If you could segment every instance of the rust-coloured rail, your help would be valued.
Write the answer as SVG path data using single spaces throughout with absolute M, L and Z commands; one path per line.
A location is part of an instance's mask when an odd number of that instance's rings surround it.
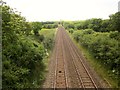
M 75 49 L 78 49 L 73 43 L 65 31 L 64 32 L 63 31 L 64 35 L 66 38 L 67 39 L 66 42 L 68 41 L 68 45 L 70 49 L 71 52 L 72 50 L 71 55 L 73 58 L 73 62 L 76 68 L 76 70 L 78 74 L 80 82 L 81 82 L 82 88 L 96 88 L 97 89 L 98 88 L 96 84 L 92 78 L 89 72 L 81 59 L 81 58 L 78 51 Z M 82 73 L 80 72 L 78 71 L 82 71 Z M 82 69 L 81 68 L 83 68 L 83 72 Z M 86 72 L 86 77 L 85 75 Z M 86 82 L 85 80 L 86 78 Z M 79 60 L 76 60 L 77 59 Z M 79 69 L 81 70 L 78 70 Z
M 80 53 L 78 49 L 74 44 L 68 35 L 64 28 L 65 27 L 59 26 L 57 32 L 56 38 L 54 51 L 53 52 L 53 56 L 52 56 L 50 65 L 49 69 L 49 73 L 48 73 L 49 75 L 46 81 L 46 87 L 49 88 L 55 88 L 53 89 L 59 88 L 63 88 L 67 90 L 67 89 L 72 88 L 84 88 L 82 89 L 90 88 L 94 88 L 96 90 L 98 89 L 98 87 L 92 76 L 89 72 L 88 68 L 87 68 L 86 64 L 84 64 L 85 62 L 81 57 Z

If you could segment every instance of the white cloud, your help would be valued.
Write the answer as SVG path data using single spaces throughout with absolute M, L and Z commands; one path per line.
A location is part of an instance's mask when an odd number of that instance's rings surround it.
M 114 13 L 117 12 L 118 8 L 118 1 L 120 0 L 3 0 L 5 1 L 13 8 L 18 8 L 16 9 L 22 13 L 22 16 L 24 16 L 30 21 L 39 21 L 62 20 L 80 20 L 92 18 L 108 18 L 109 15 Z

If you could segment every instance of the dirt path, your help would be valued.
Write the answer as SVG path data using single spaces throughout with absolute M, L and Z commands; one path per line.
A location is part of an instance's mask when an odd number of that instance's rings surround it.
M 58 29 L 56 36 L 56 38 L 54 50 L 52 55 L 51 58 L 49 65 L 49 70 L 48 74 L 46 78 L 46 80 L 43 86 L 43 88 L 67 88 L 65 89 L 72 88 L 96 88 L 94 89 L 101 88 L 106 88 L 108 87 L 106 83 L 98 77 L 98 76 L 95 72 L 95 71 L 91 69 L 89 64 L 88 63 L 82 55 L 79 50 L 72 41 L 66 32 L 64 28 L 65 27 L 59 26 Z

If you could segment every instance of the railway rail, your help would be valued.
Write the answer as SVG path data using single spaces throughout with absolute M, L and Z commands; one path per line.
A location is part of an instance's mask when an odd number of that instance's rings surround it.
M 98 85 L 98 81 L 95 81 L 95 80 L 91 74 L 88 68 L 88 67 L 85 62 L 81 56 L 81 55 L 78 49 L 74 44 L 68 35 L 64 28 L 65 27 L 59 26 L 58 29 L 56 37 L 55 46 L 53 53 L 53 56 L 51 56 L 50 64 L 49 69 L 48 76 L 45 82 L 44 87 L 45 88 L 51 88 L 55 89 L 59 88 L 63 88 L 67 90 L 70 88 L 83 88 L 85 90 L 87 88 L 94 88 L 96 90 L 98 89 L 100 85 Z
M 69 48 L 71 52 L 71 55 L 73 59 L 72 58 L 73 62 L 74 66 L 75 66 L 76 70 L 77 73 L 79 78 L 79 82 L 81 83 L 81 88 L 96 88 L 97 89 L 98 88 L 96 84 L 92 78 L 89 72 L 86 67 L 82 61 L 81 57 L 80 56 L 78 51 L 77 53 L 77 50 L 75 49 L 77 49 L 71 40 L 66 33 L 67 32 L 63 32 L 63 33 L 66 38 L 67 39 L 63 39 L 67 41 L 65 42 L 69 42 L 67 43 Z

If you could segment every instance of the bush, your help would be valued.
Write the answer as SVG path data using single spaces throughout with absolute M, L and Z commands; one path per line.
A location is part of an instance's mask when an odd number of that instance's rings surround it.
M 31 27 L 30 29 L 28 22 L 26 22 L 25 18 L 22 17 L 14 12 L 9 6 L 3 5 L 2 8 L 2 17 L 3 15 L 2 22 L 2 33 L 3 31 L 2 38 L 2 70 L 2 86 L 3 90 L 5 88 L 36 88 L 40 87 L 41 83 L 44 79 L 44 71 L 45 65 L 44 67 L 43 59 L 45 55 L 45 49 L 42 44 L 41 45 L 38 41 L 38 44 L 33 42 L 35 42 L 35 40 L 28 39 L 30 31 L 33 29 Z
M 110 32 L 110 38 L 117 39 L 115 40 L 120 40 L 120 33 L 116 31 L 112 32 Z
M 117 32 L 111 33 L 97 33 L 92 31 L 94 30 L 77 30 L 79 31 L 75 31 L 73 34 L 74 39 L 78 42 L 83 46 L 87 48 L 93 55 L 94 57 L 102 63 L 103 63 L 103 65 L 107 66 L 107 68 L 116 76 L 113 78 L 118 78 L 118 73 L 120 73 L 118 70 L 119 70 L 118 64 L 119 66 L 120 62 L 120 57 L 119 52 L 120 54 L 119 44 L 117 39 L 112 39 L 115 38 L 116 38 L 116 34 L 118 34 Z M 120 82 L 119 79 L 118 81 Z
M 43 36 L 45 35 L 39 35 L 39 38 L 40 42 L 43 42 L 45 37 Z

